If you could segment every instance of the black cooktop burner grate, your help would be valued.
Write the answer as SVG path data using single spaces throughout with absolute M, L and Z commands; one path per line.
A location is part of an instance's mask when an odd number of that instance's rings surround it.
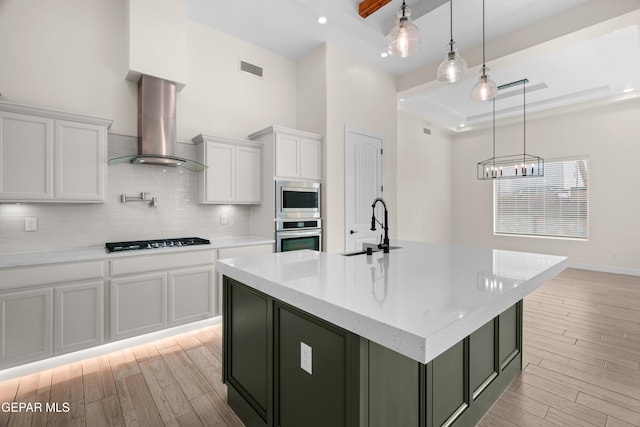
M 198 245 L 210 244 L 209 240 L 196 237 L 191 237 L 187 238 L 161 239 L 117 242 L 109 242 L 105 244 L 105 247 L 108 252 L 115 252 L 133 250 L 162 248 L 173 247 L 178 247 Z

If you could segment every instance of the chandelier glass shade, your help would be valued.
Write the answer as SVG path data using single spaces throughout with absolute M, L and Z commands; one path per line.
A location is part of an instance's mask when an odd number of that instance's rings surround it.
M 410 9 L 403 0 L 403 4 L 397 13 L 398 19 L 396 24 L 387 36 L 388 52 L 392 55 L 405 58 L 414 54 L 421 50 L 421 41 L 420 32 L 418 28 L 412 21 L 410 17 L 411 13 Z
M 496 83 L 490 79 L 487 73 L 490 69 L 486 67 L 485 54 L 485 2 L 483 0 L 482 5 L 482 48 L 483 64 L 481 70 L 481 74 L 479 82 L 473 87 L 471 95 L 472 99 L 484 101 L 495 98 L 498 92 Z
M 455 44 L 453 37 L 453 12 L 452 8 L 453 0 L 450 0 L 450 36 L 449 49 L 444 59 L 437 69 L 437 79 L 441 81 L 453 83 L 461 79 L 462 75 L 467 69 L 466 61 L 460 56 L 454 46 Z

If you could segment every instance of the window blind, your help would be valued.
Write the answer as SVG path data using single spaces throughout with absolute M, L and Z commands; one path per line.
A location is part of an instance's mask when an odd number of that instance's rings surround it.
M 588 239 L 589 190 L 588 192 L 589 175 L 588 158 L 566 160 L 548 161 L 544 163 L 544 176 L 494 180 L 494 234 L 506 234 L 574 238 Z

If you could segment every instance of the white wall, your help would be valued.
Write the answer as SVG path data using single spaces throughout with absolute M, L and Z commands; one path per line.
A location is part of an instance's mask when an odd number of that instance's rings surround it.
M 460 134 L 454 138 L 453 153 L 453 184 L 454 242 L 459 244 L 565 255 L 577 263 L 636 270 L 640 269 L 640 223 L 637 218 L 640 207 L 640 194 L 636 174 L 640 157 L 640 120 L 640 100 L 620 102 L 610 106 L 527 121 L 527 152 L 549 160 L 569 156 L 590 155 L 590 236 L 588 241 L 499 236 L 493 236 L 493 183 L 476 180 L 476 163 L 491 156 L 491 129 Z M 496 150 L 498 155 L 522 152 L 522 123 L 517 123 L 497 129 L 496 137 Z
M 453 204 L 452 184 L 453 148 L 453 137 L 448 131 L 440 129 L 409 113 L 398 110 L 397 163 L 397 214 L 398 238 L 402 239 L 443 243 L 452 243 L 453 222 L 452 208 Z M 425 134 L 424 128 L 431 129 L 431 135 Z
M 179 141 L 189 141 L 195 136 L 200 133 L 244 139 L 250 134 L 273 124 L 294 128 L 296 124 L 296 63 L 288 59 L 192 21 L 187 22 L 187 46 L 188 84 L 178 96 L 177 116 Z M 239 59 L 263 67 L 263 79 L 239 71 Z
M 127 66 L 126 13 L 124 1 L 46 0 L 0 0 L 0 51 L 2 55 L 2 65 L 0 69 L 0 91 L 2 100 L 104 117 L 114 120 L 111 132 L 129 135 L 137 135 L 137 84 L 125 80 Z
M 325 226 L 325 249 L 330 252 L 340 252 L 345 250 L 345 202 L 344 143 L 345 125 L 383 138 L 385 151 L 384 160 L 384 196 L 390 211 L 390 219 L 389 233 L 392 238 L 397 235 L 397 216 L 398 208 L 396 192 L 396 171 L 397 157 L 396 132 L 397 122 L 395 78 L 388 73 L 378 70 L 331 45 L 326 45 L 327 120 L 325 138 L 325 189 L 326 197 L 324 222 Z
M 137 148 L 136 140 L 127 136 L 137 136 L 137 84 L 126 80 L 128 47 L 126 20 L 126 0 L 87 0 L 1 0 L 0 5 L 0 51 L 3 55 L 0 70 L 0 100 L 112 118 L 109 148 L 112 153 L 133 153 Z M 102 205 L 58 205 L 44 204 L 0 205 L 0 252 L 35 250 L 103 244 L 107 240 L 172 237 L 188 234 L 210 237 L 249 234 L 251 230 L 251 207 L 228 207 L 195 205 L 195 176 L 192 172 L 175 170 L 162 172 L 162 168 L 121 165 L 108 166 L 108 202 Z M 187 142 L 200 133 L 247 139 L 248 134 L 272 124 L 296 127 L 296 62 L 187 20 L 187 86 L 178 94 L 177 109 L 178 141 Z M 146 190 L 159 197 L 160 204 L 156 210 L 138 204 L 122 205 L 117 198 L 122 193 L 132 195 Z M 239 71 L 239 57 L 264 68 L 263 80 Z M 40 231 L 33 233 L 24 232 L 23 216 L 38 216 Z M 229 226 L 219 226 L 217 217 L 221 209 L 232 209 Z M 178 144 L 178 153 L 190 158 L 196 158 L 193 145 Z

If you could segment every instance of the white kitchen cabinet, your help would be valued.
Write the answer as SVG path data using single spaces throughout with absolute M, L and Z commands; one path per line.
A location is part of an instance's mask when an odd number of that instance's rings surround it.
M 69 285 L 57 286 L 54 289 L 54 348 L 55 354 L 60 354 L 98 345 L 104 343 L 104 280 L 97 280 Z
M 273 165 L 266 165 L 273 169 L 272 177 L 320 181 L 322 177 L 322 136 L 307 132 L 275 126 L 270 127 L 249 135 L 249 139 L 264 142 L 265 150 L 269 149 L 273 150 Z
M 24 201 L 39 202 L 105 202 L 107 154 L 107 131 L 112 121 L 98 118 L 60 112 L 5 102 L 0 102 L 0 149 L 2 153 L 0 157 L 0 201 L 20 202 Z
M 52 335 L 53 331 L 52 287 L 42 289 L 19 291 L 0 294 L 0 364 L 5 367 L 28 362 L 48 357 L 53 355 Z
M 119 339 L 133 336 L 214 316 L 216 307 L 214 263 L 216 251 L 205 250 L 125 257 L 110 261 L 110 339 Z
M 205 267 L 193 268 L 169 272 L 168 275 L 169 280 L 168 287 L 168 322 L 169 326 L 173 326 L 200 320 L 214 316 L 216 314 L 214 289 L 215 275 L 213 266 Z
M 197 184 L 198 202 L 206 204 L 257 204 L 261 202 L 262 145 L 253 142 L 205 135 L 199 135 L 192 139 L 198 145 L 197 150 L 198 161 L 207 165 L 207 169 L 199 173 Z
M 110 294 L 111 305 L 110 309 L 111 319 L 111 339 L 118 339 L 130 337 L 157 330 L 167 328 L 167 276 L 166 272 L 137 275 L 123 278 L 111 279 Z

